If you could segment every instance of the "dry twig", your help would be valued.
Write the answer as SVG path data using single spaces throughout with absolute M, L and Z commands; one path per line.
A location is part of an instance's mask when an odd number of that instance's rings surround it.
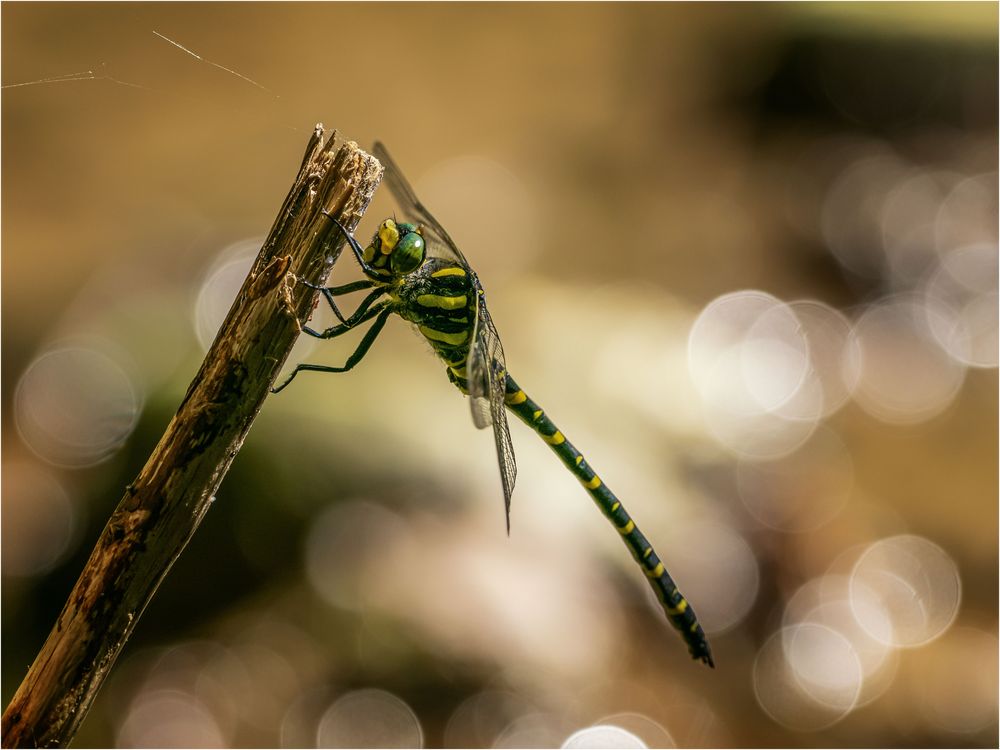
M 287 282 L 299 278 L 322 284 L 343 244 L 338 228 L 321 212 L 326 209 L 352 230 L 369 203 L 382 173 L 379 163 L 350 142 L 335 149 L 333 141 L 324 142 L 322 125 L 315 129 L 295 181 L 250 272 L 178 410 L 138 477 L 130 484 L 99 539 L 54 626 L 2 718 L 2 746 L 64 746 L 70 742 L 142 612 L 201 521 L 300 331 L 299 321 L 307 319 L 317 301 L 317 291 Z

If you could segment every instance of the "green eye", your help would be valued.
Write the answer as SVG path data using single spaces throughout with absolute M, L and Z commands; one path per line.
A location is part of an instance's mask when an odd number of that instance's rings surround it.
M 390 255 L 391 270 L 396 273 L 404 274 L 412 272 L 423 262 L 425 254 L 425 243 L 423 238 L 415 232 L 409 232 L 402 236 Z

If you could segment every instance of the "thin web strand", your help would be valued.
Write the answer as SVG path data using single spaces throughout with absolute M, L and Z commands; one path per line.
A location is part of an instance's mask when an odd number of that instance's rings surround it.
M 96 79 L 95 73 L 91 70 L 72 73 L 64 74 L 36 80 L 11 84 L 2 85 L 0 88 L 5 89 L 45 84 Z
M 0 89 L 10 89 L 14 88 L 58 83 L 107 80 L 113 83 L 127 87 L 153 91 L 149 87 L 121 80 L 110 75 L 107 71 L 107 64 L 102 62 L 103 74 L 97 75 L 94 70 L 90 70 L 58 75 L 30 81 L 1 85 Z
M 175 41 L 152 29 L 153 34 L 174 46 L 198 60 L 233 75 L 267 93 L 279 99 L 277 94 L 250 78 L 234 70 L 213 61 L 207 59 Z

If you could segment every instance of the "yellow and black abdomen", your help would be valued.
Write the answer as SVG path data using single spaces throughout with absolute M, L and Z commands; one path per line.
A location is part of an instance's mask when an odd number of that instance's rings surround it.
M 447 365 L 450 379 L 463 390 L 465 386 L 465 364 L 471 343 L 475 314 L 475 293 L 473 283 L 466 269 L 454 262 L 437 258 L 427 260 L 419 270 L 406 278 L 398 290 L 399 314 L 405 319 L 416 324 L 418 330 Z
M 546 442 L 587 491 L 600 510 L 615 527 L 636 561 L 643 570 L 669 621 L 679 632 L 687 644 L 692 657 L 714 667 L 713 657 L 705 633 L 689 603 L 683 596 L 650 543 L 617 497 L 588 464 L 581 453 L 567 440 L 538 404 L 528 397 L 508 373 L 505 383 L 505 405 Z

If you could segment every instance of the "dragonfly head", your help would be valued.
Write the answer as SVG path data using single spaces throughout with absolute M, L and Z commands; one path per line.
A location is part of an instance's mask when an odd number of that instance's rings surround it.
M 363 254 L 364 261 L 377 268 L 387 268 L 395 275 L 403 275 L 411 273 L 423 263 L 426 253 L 426 244 L 420 228 L 416 225 L 408 223 L 398 223 L 390 218 L 382 222 Z

